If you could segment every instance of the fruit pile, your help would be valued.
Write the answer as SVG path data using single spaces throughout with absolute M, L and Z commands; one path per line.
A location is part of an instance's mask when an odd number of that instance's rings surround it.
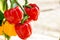
M 8 9 L 8 7 L 7 3 L 8 5 L 7 0 L 2 0 L 4 1 L 1 0 L 3 5 L 2 9 L 4 10 L 2 12 L 0 9 L 0 35 L 4 34 L 3 35 L 8 39 L 6 40 L 9 40 L 11 36 L 16 36 L 17 35 L 22 39 L 26 40 L 32 33 L 32 30 L 30 22 L 33 21 L 37 21 L 39 13 L 39 7 L 35 4 L 30 3 L 29 5 L 27 0 L 25 0 L 25 5 L 24 3 L 23 7 L 16 1 L 18 0 L 10 0 L 11 6 L 12 7 Z M 16 4 L 15 7 L 12 5 Z

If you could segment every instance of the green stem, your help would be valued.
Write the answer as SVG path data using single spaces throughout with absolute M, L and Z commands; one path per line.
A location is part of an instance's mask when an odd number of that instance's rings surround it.
M 23 7 L 33 8 L 30 6 L 30 5 L 23 5 Z
M 6 38 L 8 39 L 6 40 L 10 40 L 10 36 L 9 36 L 3 32 L 3 34 L 5 37 Z
M 10 40 L 10 37 L 7 35 L 7 37 L 4 37 L 8 39 L 6 40 Z M 5 34 L 5 36 L 6 36 L 6 35 Z
M 25 15 L 27 13 L 25 11 L 20 4 L 15 0 L 16 4 L 21 8 Z
M 26 4 L 28 4 L 28 0 L 25 0 L 25 5 L 22 6 L 24 7 L 33 8 L 29 5 Z
M 25 5 L 29 4 L 28 3 L 28 2 L 29 1 L 25 0 Z
M 23 24 L 25 20 L 29 19 L 28 18 L 27 14 L 25 17 L 24 15 L 23 21 L 22 19 L 21 24 Z
M 10 0 L 11 6 L 12 9 L 13 7 L 13 5 L 12 0 Z
M 8 8 L 7 0 L 6 1 L 6 11 Z
M 3 11 L 7 10 L 8 9 L 7 0 L 4 0 L 3 3 Z

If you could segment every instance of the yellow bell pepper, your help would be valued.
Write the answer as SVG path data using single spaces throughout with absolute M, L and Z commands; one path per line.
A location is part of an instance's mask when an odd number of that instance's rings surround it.
M 4 33 L 8 35 L 9 36 L 16 36 L 17 35 L 14 27 L 16 25 L 12 24 L 10 24 L 7 20 L 4 25 L 3 23 L 3 27 L 5 27 L 3 29 Z
M 4 34 L 3 33 L 3 28 L 4 27 L 0 26 L 0 35 Z

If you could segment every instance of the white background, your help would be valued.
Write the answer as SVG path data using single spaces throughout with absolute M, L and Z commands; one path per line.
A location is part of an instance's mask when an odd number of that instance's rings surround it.
M 33 22 L 32 23 L 32 27 L 33 31 L 32 35 L 26 40 L 59 40 L 60 30 L 60 9 L 59 0 L 28 0 L 30 4 L 31 3 L 36 3 L 40 8 L 40 12 L 39 19 L 37 21 Z M 20 40 L 20 37 L 19 39 L 17 35 L 16 37 L 11 37 L 11 40 Z M 18 2 L 23 5 L 24 3 L 23 2 L 25 1 L 21 0 Z M 54 9 L 50 11 L 47 11 L 43 12 L 43 10 L 48 10 L 49 9 Z M 2 36 L 0 37 L 4 38 Z M 4 40 L 5 39 L 3 39 L 3 40 Z

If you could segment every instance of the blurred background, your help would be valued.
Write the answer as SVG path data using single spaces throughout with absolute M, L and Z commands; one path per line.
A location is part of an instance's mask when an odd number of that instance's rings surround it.
M 26 40 L 59 40 L 60 36 L 60 0 L 28 0 L 30 4 L 31 3 L 35 3 L 39 6 L 40 10 L 40 12 L 39 17 L 37 21 L 34 21 L 31 23 L 33 32 L 32 35 Z M 13 35 L 11 38 L 11 40 L 19 40 L 21 39 L 17 37 L 19 36 L 14 37 Z M 23 2 L 25 1 L 19 0 L 18 1 L 21 5 L 25 4 Z M 9 1 L 8 0 L 8 5 L 10 5 Z M 2 35 L 1 37 L 3 38 Z

